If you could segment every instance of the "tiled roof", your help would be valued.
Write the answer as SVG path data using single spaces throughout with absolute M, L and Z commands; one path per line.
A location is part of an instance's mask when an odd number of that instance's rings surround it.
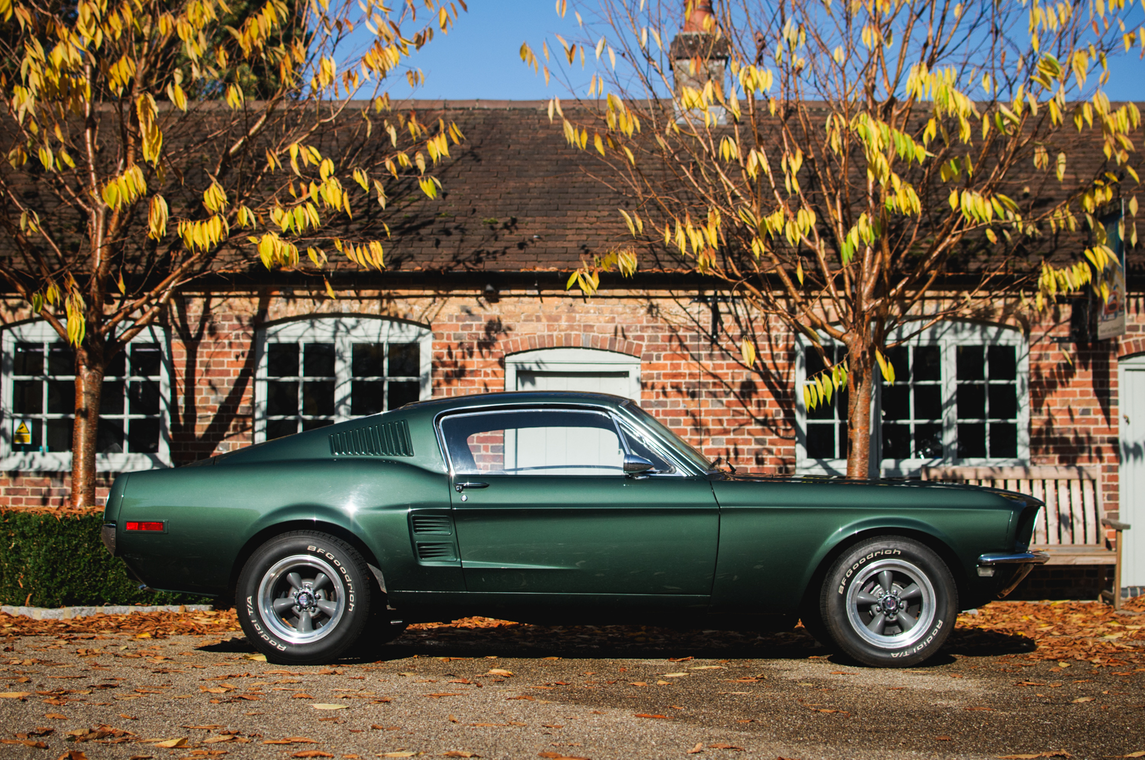
M 440 113 L 459 124 L 467 139 L 452 149 L 452 161 L 438 172 L 445 188 L 442 199 L 435 201 L 414 197 L 402 213 L 389 221 L 393 235 L 387 247 L 387 267 L 401 270 L 568 271 L 579 265 L 584 257 L 633 242 L 617 210 L 633 210 L 633 201 L 608 186 L 616 179 L 591 150 L 581 152 L 567 145 L 559 121 L 550 124 L 546 102 L 473 102 L 418 104 L 423 118 Z M 1020 166 L 1008 176 L 1009 194 L 1031 213 L 1045 208 L 1098 171 L 1111 168 L 1097 140 L 1064 134 L 1062 144 L 1048 146 L 1053 157 L 1059 149 L 1069 155 L 1063 184 L 1048 174 Z M 1011 261 L 1012 272 L 1036 265 L 1045 257 L 1060 262 L 1076 259 L 1087 235 L 1047 234 L 1027 243 L 1027 258 Z M 950 261 L 949 274 L 972 274 L 992 262 L 994 248 L 968 244 L 966 253 Z M 679 260 L 661 250 L 641 251 L 641 272 L 679 270 Z M 1145 254 L 1131 252 L 1130 270 L 1145 272 Z M 1140 134 L 1134 141 L 1138 151 L 1145 150 Z M 658 167 L 645 165 L 652 174 Z
M 458 124 L 466 140 L 450 148 L 451 157 L 432 170 L 444 185 L 439 199 L 426 199 L 412 178 L 396 182 L 384 176 L 389 200 L 385 211 L 372 201 L 356 205 L 351 232 L 384 239 L 383 222 L 390 227 L 390 237 L 384 242 L 387 272 L 553 272 L 569 272 L 586 258 L 633 242 L 617 209 L 633 209 L 633 202 L 607 184 L 616 178 L 592 151 L 577 151 L 567 144 L 559 121 L 549 121 L 546 101 L 426 102 L 402 103 L 401 109 L 415 108 L 423 125 L 441 118 Z M 388 134 L 376 127 L 367 138 L 353 126 L 362 114 L 351 109 L 339 124 L 323 131 L 315 140 L 326 153 L 338 148 L 361 151 L 364 164 L 380 152 L 371 145 L 390 147 Z M 1075 140 L 1068 149 L 1066 188 L 1077 183 L 1105 162 L 1099 143 Z M 1031 244 L 1027 260 L 1014 262 L 1016 269 L 1040 262 L 1044 255 L 1061 260 L 1078 257 L 1079 236 L 1054 238 L 1046 236 Z M 1025 192 L 1035 206 L 1047 203 L 1062 189 L 1055 181 L 1039 184 L 1033 173 L 1014 177 L 1015 198 Z M 641 250 L 641 273 L 678 271 L 681 263 L 665 251 Z M 990 261 L 990 249 L 980 249 L 952 262 L 949 273 L 974 272 Z M 256 279 L 267 275 L 252 250 L 231 253 L 232 261 Z M 231 117 L 217 109 L 204 108 L 202 125 L 224 130 Z M 165 150 L 200 151 L 190 137 L 173 137 Z M 346 272 L 356 266 L 330 250 L 332 266 Z M 1145 271 L 1145 254 L 1131 254 L 1130 272 Z M 135 221 L 144 239 L 145 213 Z M 203 187 L 197 178 L 186 186 Z M 1140 134 L 1135 141 L 1140 152 L 1143 148 Z M 251 161 L 262 162 L 260 149 Z
M 450 104 L 443 117 L 458 124 L 465 136 L 464 142 L 451 148 L 451 161 L 435 171 L 444 186 L 439 200 L 425 200 L 414 187 L 412 201 L 389 221 L 392 237 L 387 247 L 387 267 L 405 270 L 430 269 L 514 271 L 569 270 L 579 266 L 583 258 L 631 240 L 617 209 L 631 208 L 630 203 L 588 174 L 601 168 L 592 157 L 567 145 L 559 121 L 550 124 L 545 103 L 530 102 Z

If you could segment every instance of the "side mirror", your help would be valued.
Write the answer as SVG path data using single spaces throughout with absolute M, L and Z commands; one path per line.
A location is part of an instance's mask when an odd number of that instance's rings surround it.
M 632 454 L 626 454 L 623 463 L 623 470 L 626 475 L 633 476 L 643 474 L 655 468 L 655 465 L 649 459 Z

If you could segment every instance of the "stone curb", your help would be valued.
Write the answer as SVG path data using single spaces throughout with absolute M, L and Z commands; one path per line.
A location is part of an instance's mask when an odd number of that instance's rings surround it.
M 14 616 L 23 616 L 38 620 L 57 620 L 78 618 L 101 614 L 125 614 L 155 612 L 177 612 L 181 611 L 194 612 L 210 611 L 214 608 L 209 605 L 175 605 L 141 606 L 124 605 L 118 606 L 83 606 L 56 608 L 46 608 L 0 605 L 0 612 Z

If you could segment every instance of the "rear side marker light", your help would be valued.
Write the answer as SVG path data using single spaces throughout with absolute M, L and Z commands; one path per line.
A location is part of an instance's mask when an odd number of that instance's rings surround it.
M 125 523 L 125 530 L 129 532 L 133 531 L 152 532 L 164 532 L 165 528 L 164 522 L 158 521 L 148 521 L 144 522 L 136 521 L 129 521 Z

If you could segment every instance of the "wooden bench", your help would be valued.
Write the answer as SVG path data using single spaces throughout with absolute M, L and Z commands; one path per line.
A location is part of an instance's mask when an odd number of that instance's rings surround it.
M 1109 594 L 1116 609 L 1120 606 L 1120 589 L 1122 532 L 1130 525 L 1105 517 L 1101 502 L 1102 493 L 1100 468 L 1096 466 L 1033 466 L 1029 467 L 923 467 L 921 473 L 921 480 L 955 482 L 999 488 L 1031 495 L 1045 502 L 1047 507 L 1040 513 L 1033 535 L 1033 548 L 1050 553 L 1049 564 L 1066 565 L 1115 565 L 1115 594 Z M 1107 528 L 1115 533 L 1113 542 L 1107 535 Z

